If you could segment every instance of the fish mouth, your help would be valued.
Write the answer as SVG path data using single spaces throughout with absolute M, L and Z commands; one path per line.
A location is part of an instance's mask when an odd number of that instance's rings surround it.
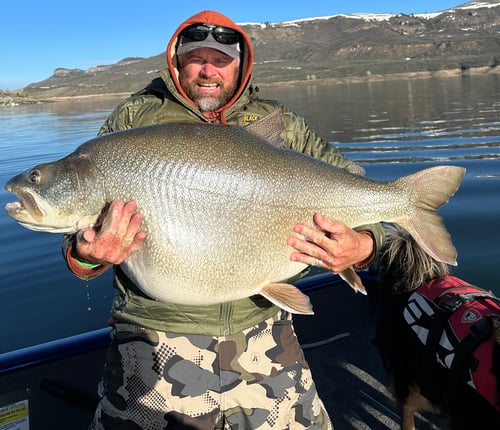
M 38 202 L 36 195 L 28 192 L 18 193 L 14 192 L 10 187 L 6 187 L 7 191 L 13 192 L 20 200 L 15 202 L 10 202 L 6 204 L 5 209 L 9 216 L 16 220 L 27 222 L 28 219 L 32 219 L 35 223 L 41 223 L 46 213 L 41 208 Z
M 26 209 L 22 201 L 17 201 L 15 202 L 10 202 L 6 204 L 5 208 L 6 210 L 9 214 L 14 213 L 19 213 L 26 210 Z

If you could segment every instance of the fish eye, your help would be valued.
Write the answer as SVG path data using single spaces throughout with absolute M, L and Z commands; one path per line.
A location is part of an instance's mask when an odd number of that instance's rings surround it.
M 40 182 L 41 176 L 41 172 L 37 169 L 31 171 L 28 177 L 29 181 L 33 184 L 39 184 Z

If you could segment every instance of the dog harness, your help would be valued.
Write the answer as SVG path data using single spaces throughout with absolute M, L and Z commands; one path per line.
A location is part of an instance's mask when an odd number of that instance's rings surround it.
M 412 293 L 404 310 L 404 318 L 418 338 L 426 348 L 429 356 L 472 387 L 500 412 L 500 401 L 497 397 L 496 379 L 492 372 L 495 340 L 491 324 L 487 317 L 494 315 L 500 317 L 500 300 L 495 295 L 477 287 L 473 286 L 458 278 L 449 275 L 432 279 Z

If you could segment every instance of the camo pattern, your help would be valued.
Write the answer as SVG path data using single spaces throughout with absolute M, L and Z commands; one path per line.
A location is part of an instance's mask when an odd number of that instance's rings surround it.
M 201 429 L 263 430 L 272 429 L 332 429 L 332 424 L 316 390 L 312 375 L 296 337 L 290 316 L 280 311 L 275 317 L 236 334 L 217 337 L 202 335 L 175 335 L 143 328 L 129 324 L 117 323 L 112 333 L 112 340 L 100 388 L 101 400 L 89 430 L 119 429 L 124 430 Z

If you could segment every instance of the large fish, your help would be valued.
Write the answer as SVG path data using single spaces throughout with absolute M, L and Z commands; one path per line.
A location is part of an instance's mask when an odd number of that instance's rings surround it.
M 5 187 L 22 201 L 6 204 L 7 213 L 22 225 L 33 230 L 60 233 L 72 233 L 93 225 L 108 202 L 114 199 L 135 200 L 144 217 L 142 228 L 148 233 L 145 245 L 122 264 L 123 270 L 147 295 L 160 301 L 182 304 L 207 305 L 261 294 L 280 307 L 295 313 L 313 313 L 308 297 L 284 281 L 303 271 L 305 265 L 288 260 L 292 250 L 286 243 L 296 223 L 312 224 L 313 213 L 318 212 L 353 227 L 381 221 L 394 222 L 406 229 L 427 252 L 439 261 L 455 265 L 456 251 L 437 211 L 457 190 L 465 171 L 462 167 L 446 166 L 433 167 L 390 182 L 377 182 L 335 167 L 294 151 L 280 149 L 243 127 L 181 123 L 157 125 L 117 132 L 88 141 L 59 161 L 39 165 L 9 180 Z M 341 274 L 354 289 L 363 290 L 363 285 L 351 267 Z M 259 128 L 266 130 L 265 121 Z

